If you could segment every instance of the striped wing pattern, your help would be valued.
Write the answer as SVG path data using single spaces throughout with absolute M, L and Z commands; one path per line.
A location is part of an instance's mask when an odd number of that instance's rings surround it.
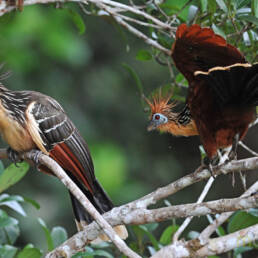
M 41 140 L 43 143 L 50 156 L 60 164 L 64 170 L 68 171 L 74 175 L 81 184 L 82 184 L 93 194 L 94 190 L 93 187 L 93 183 L 95 180 L 93 163 L 89 151 L 88 146 L 62 108 L 55 100 L 42 94 L 34 93 L 34 98 L 35 100 L 32 104 L 31 112 L 32 118 L 36 121 Z
M 178 122 L 183 125 L 188 125 L 186 124 L 190 123 L 192 118 L 191 117 L 190 109 L 189 109 L 188 105 L 185 105 L 185 106 L 178 116 Z

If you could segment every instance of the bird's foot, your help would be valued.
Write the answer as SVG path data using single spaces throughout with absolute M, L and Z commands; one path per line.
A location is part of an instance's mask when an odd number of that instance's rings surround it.
M 7 153 L 9 160 L 14 163 L 16 167 L 18 167 L 17 163 L 19 163 L 23 161 L 23 160 L 20 156 L 18 152 L 9 147 L 7 149 Z
M 235 151 L 231 150 L 228 155 L 228 159 L 225 161 L 229 162 L 233 160 L 237 160 L 237 153 Z
M 214 167 L 218 165 L 219 163 L 219 157 L 218 155 L 216 156 L 215 157 L 210 159 L 210 158 L 206 156 L 203 160 L 203 166 L 209 170 L 211 174 L 212 177 L 215 178 Z
M 41 154 L 43 153 L 39 150 L 31 150 L 28 154 L 28 158 L 33 161 L 36 166 L 40 165 L 39 158 L 40 154 Z
M 236 134 L 234 137 L 231 150 L 230 151 L 228 157 L 228 161 L 237 160 L 237 148 L 239 140 L 239 134 Z

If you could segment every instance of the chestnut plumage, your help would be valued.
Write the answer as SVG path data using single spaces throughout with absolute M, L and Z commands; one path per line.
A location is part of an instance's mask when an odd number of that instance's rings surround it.
M 172 47 L 172 57 L 177 68 L 187 79 L 189 86 L 185 109 L 183 110 L 188 110 L 183 117 L 186 122 L 183 127 L 178 115 L 176 119 L 156 127 L 159 130 L 178 135 L 178 131 L 175 131 L 176 126 L 180 125 L 182 129 L 180 135 L 188 136 L 193 135 L 193 130 L 189 130 L 189 125 L 195 125 L 195 134 L 199 134 L 200 138 L 208 157 L 211 161 L 216 158 L 218 149 L 227 147 L 232 145 L 235 139 L 242 139 L 247 132 L 249 124 L 255 119 L 255 106 L 258 105 L 258 64 L 248 64 L 240 51 L 232 45 L 228 44 L 224 38 L 214 33 L 212 29 L 208 28 L 202 28 L 198 25 L 188 26 L 183 24 L 178 27 L 176 34 L 176 39 Z M 157 110 L 166 103 L 170 102 L 165 98 L 161 98 L 153 103 L 149 102 L 151 107 L 155 104 Z M 168 117 L 175 116 L 173 109 L 168 104 L 165 112 L 161 111 L 160 113 Z

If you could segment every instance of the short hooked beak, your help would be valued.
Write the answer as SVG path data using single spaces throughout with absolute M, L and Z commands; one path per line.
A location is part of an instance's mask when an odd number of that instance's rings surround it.
M 151 120 L 149 123 L 149 125 L 147 127 L 147 131 L 152 131 L 156 129 L 157 127 L 157 123 L 156 125 L 155 121 Z

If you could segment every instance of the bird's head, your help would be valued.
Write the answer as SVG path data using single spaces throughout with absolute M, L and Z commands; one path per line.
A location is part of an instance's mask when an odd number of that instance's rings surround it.
M 149 120 L 150 120 L 149 124 L 147 128 L 148 131 L 156 130 L 156 129 L 160 131 L 168 131 L 168 129 L 171 125 L 171 123 L 176 124 L 178 113 L 173 112 L 173 108 L 176 106 L 176 102 L 170 102 L 170 101 L 172 94 L 167 94 L 166 96 L 162 96 L 160 91 L 158 95 L 159 96 L 155 96 L 150 100 L 146 98 L 145 99 L 151 110 L 151 112 Z

